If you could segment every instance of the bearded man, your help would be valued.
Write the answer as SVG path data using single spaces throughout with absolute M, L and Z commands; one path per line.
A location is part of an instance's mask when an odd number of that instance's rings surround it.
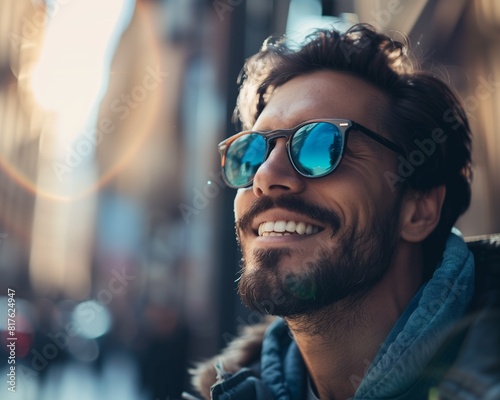
M 236 111 L 244 130 L 219 144 L 224 178 L 229 186 L 238 190 L 235 200 L 235 221 L 243 258 L 238 290 L 245 305 L 278 317 L 268 327 L 251 329 L 219 357 L 195 370 L 195 388 L 207 399 L 429 399 L 500 399 L 499 322 L 490 308 L 499 304 L 497 286 L 474 285 L 498 270 L 498 259 L 483 257 L 475 262 L 471 248 L 453 227 L 458 217 L 468 208 L 470 200 L 471 133 L 465 113 L 456 94 L 448 85 L 430 73 L 418 69 L 404 45 L 366 25 L 356 25 L 343 34 L 333 30 L 318 30 L 299 50 L 288 47 L 285 40 L 266 42 L 260 52 L 247 61 Z M 495 244 L 491 242 L 488 255 L 495 254 Z

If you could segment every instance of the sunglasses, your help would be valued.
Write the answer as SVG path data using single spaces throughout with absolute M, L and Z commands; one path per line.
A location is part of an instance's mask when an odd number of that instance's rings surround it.
M 344 154 L 349 133 L 353 130 L 361 132 L 376 141 L 395 152 L 405 156 L 403 148 L 371 130 L 353 121 L 344 119 L 324 119 L 306 121 L 291 129 L 280 129 L 266 132 L 252 131 L 243 131 L 221 142 L 218 146 L 222 159 L 223 178 L 228 186 L 236 189 L 250 186 L 258 169 L 266 160 L 270 151 L 270 141 L 282 137 L 288 138 L 286 145 L 289 159 L 294 169 L 302 176 L 309 178 L 319 178 L 332 173 L 339 165 Z

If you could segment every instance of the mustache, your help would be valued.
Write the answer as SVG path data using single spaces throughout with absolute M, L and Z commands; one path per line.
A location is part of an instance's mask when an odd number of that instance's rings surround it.
M 334 235 L 340 228 L 340 217 L 334 210 L 325 208 L 313 203 L 307 202 L 298 196 L 292 195 L 281 195 L 277 197 L 263 196 L 253 201 L 249 208 L 236 223 L 236 230 L 244 232 L 252 229 L 251 226 L 253 219 L 265 211 L 275 208 L 280 208 L 291 212 L 295 212 L 306 216 L 314 220 L 320 221 L 330 227 Z

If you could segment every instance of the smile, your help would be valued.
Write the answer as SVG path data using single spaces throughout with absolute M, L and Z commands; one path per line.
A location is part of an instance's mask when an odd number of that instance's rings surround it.
M 318 226 L 311 224 L 303 222 L 289 221 L 280 220 L 278 221 L 267 221 L 260 224 L 258 228 L 258 236 L 275 236 L 300 235 L 305 235 L 317 233 L 323 229 Z

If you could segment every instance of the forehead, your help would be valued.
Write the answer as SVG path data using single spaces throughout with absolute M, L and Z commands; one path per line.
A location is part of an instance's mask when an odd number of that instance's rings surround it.
M 359 78 L 347 73 L 331 71 L 319 71 L 313 73 L 296 77 L 275 89 L 268 103 L 254 125 L 254 129 L 267 130 L 292 127 L 306 120 L 318 118 L 339 118 L 350 119 L 375 130 L 377 130 L 379 120 L 387 103 L 385 96 L 378 88 Z

